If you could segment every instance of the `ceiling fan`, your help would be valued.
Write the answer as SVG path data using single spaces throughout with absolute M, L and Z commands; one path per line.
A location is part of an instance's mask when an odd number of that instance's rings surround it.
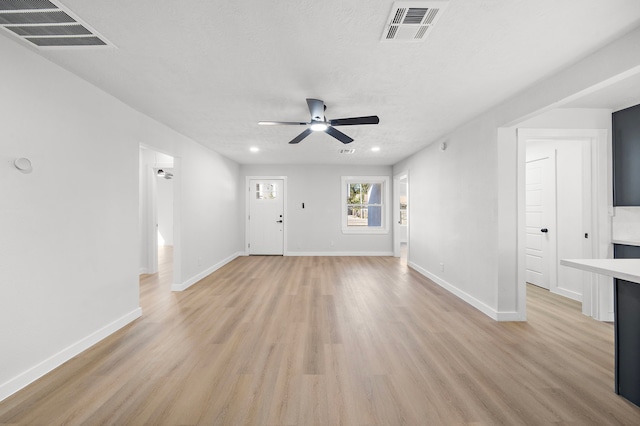
M 326 106 L 322 100 L 316 99 L 310 99 L 306 99 L 311 116 L 310 122 L 292 122 L 270 121 L 260 121 L 259 125 L 308 125 L 308 128 L 288 143 L 293 144 L 298 143 L 315 131 L 322 131 L 337 139 L 344 144 L 352 143 L 353 139 L 333 127 L 337 126 L 355 125 L 368 124 L 378 124 L 379 120 L 378 116 L 373 116 L 346 118 L 327 120 L 324 114 Z

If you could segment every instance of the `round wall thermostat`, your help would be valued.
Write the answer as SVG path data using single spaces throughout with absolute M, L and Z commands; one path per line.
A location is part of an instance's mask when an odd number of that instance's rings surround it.
M 32 165 L 30 160 L 26 158 L 19 158 L 14 161 L 14 166 L 19 170 L 24 173 L 29 173 L 33 171 Z

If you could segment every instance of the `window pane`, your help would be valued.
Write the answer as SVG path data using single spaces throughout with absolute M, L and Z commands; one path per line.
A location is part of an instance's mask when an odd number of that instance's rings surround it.
M 348 185 L 347 204 L 359 204 L 363 202 L 362 197 L 362 191 L 361 184 L 357 183 L 352 183 Z
M 277 195 L 277 184 L 256 183 L 256 199 L 275 199 Z
M 382 210 L 381 206 L 371 206 L 371 204 L 368 208 L 368 214 L 367 218 L 368 222 L 368 226 L 373 227 L 380 227 L 382 223 Z
M 366 210 L 361 206 L 348 206 L 347 210 L 347 226 L 368 226 L 368 222 L 366 218 Z
M 382 200 L 382 187 L 381 183 L 371 183 L 370 186 L 369 191 L 369 195 L 367 203 L 374 204 L 381 204 Z

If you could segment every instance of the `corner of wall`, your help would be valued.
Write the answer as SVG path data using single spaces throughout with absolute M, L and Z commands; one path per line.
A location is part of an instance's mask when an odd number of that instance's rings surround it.
M 34 366 L 10 380 L 0 385 L 0 401 L 1 401 L 53 370 L 107 337 L 134 321 L 142 315 L 142 308 L 137 308 L 103 327 L 57 353 Z
M 227 264 L 239 257 L 244 255 L 244 252 L 238 251 L 203 271 L 181 283 L 176 283 L 172 284 L 171 289 L 173 291 L 183 291 L 205 278 Z

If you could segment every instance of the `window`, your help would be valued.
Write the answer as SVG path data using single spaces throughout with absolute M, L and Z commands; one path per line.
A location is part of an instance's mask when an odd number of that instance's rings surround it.
M 277 185 L 269 183 L 256 183 L 256 199 L 275 199 L 277 195 Z
M 387 209 L 388 205 L 387 199 L 388 195 L 388 177 L 384 176 L 348 176 L 342 178 L 342 229 L 344 233 L 388 233 L 388 213 Z

